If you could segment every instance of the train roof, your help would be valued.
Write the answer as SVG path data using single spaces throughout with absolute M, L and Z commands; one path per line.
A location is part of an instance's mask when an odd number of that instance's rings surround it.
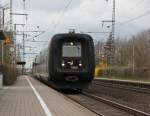
M 54 39 L 52 38 L 65 37 L 77 37 L 81 38 L 84 37 L 82 38 L 92 39 L 92 38 L 89 34 L 75 33 L 58 33 L 60 34 L 56 34 L 51 38 Z

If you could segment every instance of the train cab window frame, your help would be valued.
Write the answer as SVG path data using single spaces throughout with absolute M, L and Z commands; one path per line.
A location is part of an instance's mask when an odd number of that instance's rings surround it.
M 63 42 L 62 45 L 62 49 L 61 53 L 62 51 L 61 56 L 63 58 L 81 58 L 82 56 L 82 43 L 80 42 Z M 67 52 L 70 50 L 71 52 L 71 47 L 75 47 L 74 48 L 76 47 L 80 47 L 80 51 L 77 52 L 79 53 L 75 52 L 72 54 L 68 54 Z M 64 47 L 66 47 L 66 50 L 69 50 L 67 51 L 65 51 L 64 52 Z M 68 47 L 69 48 L 67 48 L 67 47 Z M 72 50 L 73 50 L 73 49 L 72 48 Z M 64 55 L 64 53 L 65 53 L 65 54 Z M 77 56 L 77 54 L 78 54 L 78 55 Z

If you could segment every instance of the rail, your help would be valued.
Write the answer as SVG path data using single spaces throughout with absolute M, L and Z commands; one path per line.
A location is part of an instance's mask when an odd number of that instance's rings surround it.
M 100 97 L 86 92 L 83 92 L 84 95 L 92 98 L 104 103 L 112 106 L 127 112 L 133 114 L 137 116 L 150 116 L 150 114 L 136 109 L 123 105 L 113 101 Z

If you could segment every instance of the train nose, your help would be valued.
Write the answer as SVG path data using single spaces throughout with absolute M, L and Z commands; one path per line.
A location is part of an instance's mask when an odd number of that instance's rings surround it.
M 64 79 L 69 82 L 75 82 L 79 81 L 79 77 L 75 76 L 68 76 Z

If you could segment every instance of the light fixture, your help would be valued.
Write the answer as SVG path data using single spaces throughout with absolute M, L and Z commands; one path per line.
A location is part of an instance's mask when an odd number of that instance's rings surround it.
M 73 42 L 70 42 L 70 45 L 73 46 Z
M 62 64 L 63 68 L 65 65 L 63 62 Z
M 80 62 L 79 64 L 80 68 L 82 65 Z

